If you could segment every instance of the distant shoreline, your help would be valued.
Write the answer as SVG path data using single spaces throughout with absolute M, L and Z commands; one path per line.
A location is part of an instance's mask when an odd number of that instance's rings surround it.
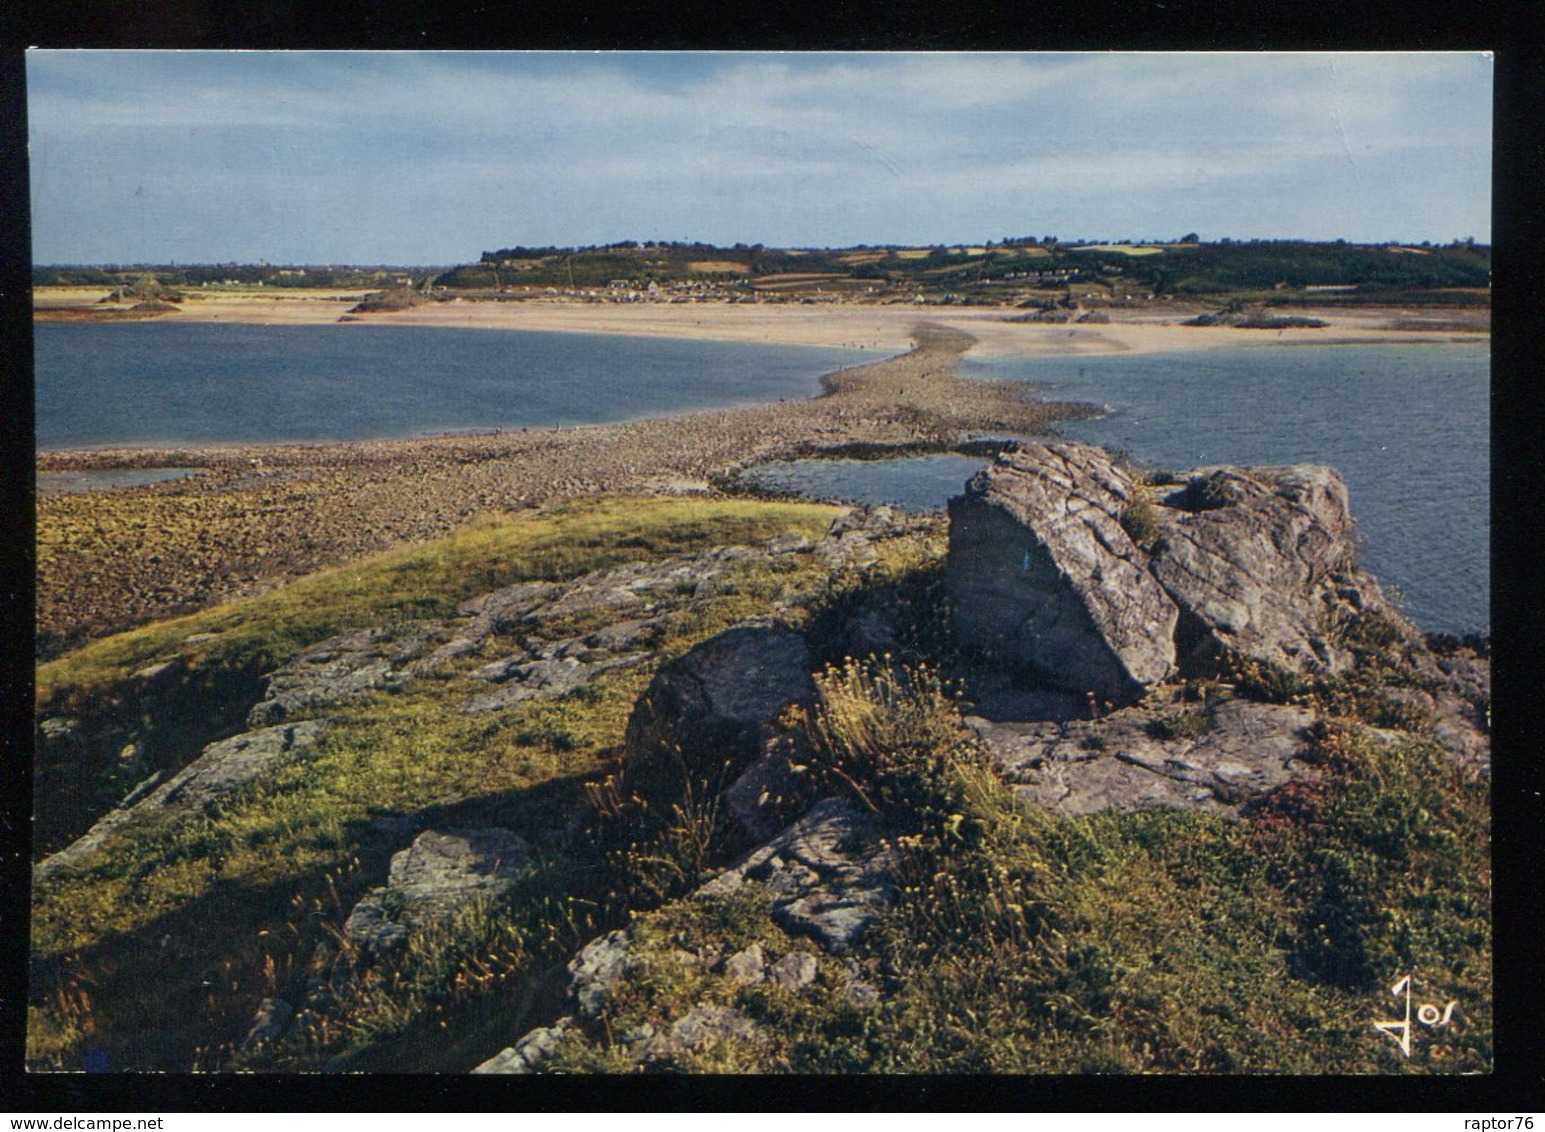
M 892 355 L 908 350 L 911 328 L 921 319 L 972 335 L 974 357 L 1038 357 L 1111 353 L 1163 353 L 1260 345 L 1437 344 L 1487 337 L 1489 311 L 1402 307 L 1308 307 L 1293 313 L 1326 321 L 1326 327 L 1261 330 L 1228 326 L 1192 327 L 1180 324 L 1216 305 L 1202 302 L 1172 302 L 1132 308 L 1093 308 L 1108 322 L 1052 323 L 1012 321 L 1028 313 L 1013 308 L 869 303 L 586 302 L 543 297 L 516 301 L 456 300 L 427 302 L 407 309 L 348 315 L 347 327 L 382 325 L 578 333 L 863 349 Z M 168 313 L 138 315 L 128 308 L 98 308 L 105 288 L 39 288 L 34 297 L 39 321 L 231 322 L 252 325 L 303 326 L 337 325 L 361 293 L 306 291 L 283 295 L 255 291 L 201 294 Z M 1425 321 L 1434 329 L 1414 329 Z

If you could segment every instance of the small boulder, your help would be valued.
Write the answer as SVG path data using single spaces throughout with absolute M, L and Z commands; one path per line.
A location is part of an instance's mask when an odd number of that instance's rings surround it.
M 565 1017 L 555 1022 L 553 1026 L 536 1029 L 522 1037 L 515 1045 L 504 1050 L 471 1070 L 475 1074 L 528 1074 L 537 1071 L 545 1060 L 554 1052 L 562 1038 L 573 1029 L 572 1019 Z
M 816 957 L 806 952 L 795 951 L 788 953 L 776 962 L 768 966 L 766 973 L 772 983 L 783 990 L 797 991 L 814 982 L 818 972 L 818 962 Z
M 637 968 L 639 962 L 631 953 L 631 939 L 624 929 L 616 929 L 592 941 L 583 948 L 567 967 L 570 975 L 569 993 L 582 1019 L 599 1019 L 610 1003 L 615 987 Z
M 725 763 L 740 771 L 759 756 L 770 726 L 786 705 L 813 695 L 810 652 L 804 637 L 793 629 L 768 619 L 744 622 L 694 647 L 684 655 L 661 666 L 631 715 L 625 739 L 630 774 L 644 778 L 661 772 L 676 780 L 684 767 L 716 774 Z
M 501 895 L 512 887 L 527 865 L 531 849 L 524 839 L 506 829 L 475 829 L 426 830 L 409 847 L 392 856 L 386 885 L 372 890 L 354 906 L 345 924 L 345 935 L 362 948 L 368 958 L 379 958 L 404 948 L 411 932 L 455 912 L 475 899 Z
M 725 960 L 723 964 L 723 973 L 736 982 L 749 985 L 762 982 L 767 972 L 767 964 L 760 944 L 754 944 Z

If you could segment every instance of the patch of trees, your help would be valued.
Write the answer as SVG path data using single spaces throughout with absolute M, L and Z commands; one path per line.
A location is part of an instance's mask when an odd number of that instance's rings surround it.
M 1161 257 L 1146 257 L 1162 261 L 1162 269 L 1173 281 L 1172 290 L 1184 294 L 1203 294 L 1245 290 L 1266 290 L 1282 284 L 1291 288 L 1311 286 L 1358 286 L 1368 288 L 1411 289 L 1488 286 L 1490 279 L 1490 248 L 1461 246 L 1422 249 L 1424 253 L 1394 252 L 1383 246 L 1286 242 L 1251 243 L 1201 245 L 1170 249 Z M 1137 259 L 1128 271 L 1129 277 L 1141 278 L 1145 271 L 1160 268 Z

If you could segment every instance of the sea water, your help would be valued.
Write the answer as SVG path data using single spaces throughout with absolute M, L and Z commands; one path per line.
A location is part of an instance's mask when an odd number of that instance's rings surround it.
M 1489 632 L 1490 463 L 1489 350 L 1485 342 L 1366 346 L 1263 346 L 1186 353 L 966 361 L 962 374 L 1023 381 L 1037 398 L 1093 402 L 1105 410 L 1100 418 L 1059 424 L 1062 435 L 1125 451 L 1139 464 L 1155 470 L 1180 470 L 1213 464 L 1327 464 L 1342 472 L 1363 543 L 1361 561 L 1424 631 Z M 942 506 L 985 461 L 931 457 L 890 462 L 888 469 L 855 461 L 804 461 L 758 470 L 760 481 L 818 496 L 923 509 Z
M 580 334 L 381 326 L 283 327 L 186 323 L 44 324 L 35 329 L 38 448 L 365 439 L 491 428 L 550 428 L 812 396 L 826 372 L 871 359 L 859 351 Z M 1345 477 L 1364 546 L 1363 560 L 1420 626 L 1430 631 L 1467 632 L 1489 630 L 1489 349 L 1484 342 L 1401 346 L 1254 347 L 1169 354 L 965 361 L 962 373 L 1024 381 L 1035 397 L 1096 402 L 1106 415 L 1059 426 L 1064 435 L 1122 449 L 1147 467 L 1177 470 L 1209 464 L 1328 463 Z M 818 496 L 932 509 L 959 492 L 981 461 L 939 455 L 901 461 L 806 461 L 767 469 L 767 482 Z
M 285 327 L 238 324 L 137 322 L 110 324 L 41 323 L 35 327 L 36 445 L 43 450 L 115 446 L 300 442 L 396 438 L 463 430 L 566 427 L 814 396 L 823 374 L 873 358 L 856 350 L 527 331 L 357 325 Z

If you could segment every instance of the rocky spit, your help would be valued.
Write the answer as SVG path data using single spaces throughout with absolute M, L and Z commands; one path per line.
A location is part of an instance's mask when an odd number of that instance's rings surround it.
M 900 357 L 835 373 L 824 379 L 825 394 L 810 400 L 563 430 L 525 430 L 404 440 L 312 445 L 203 447 L 42 453 L 36 463 L 40 471 L 182 467 L 198 470 L 191 478 L 133 489 L 42 496 L 38 501 L 37 627 L 39 656 L 50 657 L 97 636 L 282 585 L 298 576 L 391 548 L 444 535 L 478 515 L 515 510 L 602 492 L 671 493 L 708 490 L 716 479 L 755 463 L 851 447 L 943 450 L 971 435 L 1034 435 L 1050 421 L 1086 410 L 1029 400 L 1019 383 L 958 379 L 955 365 L 974 340 L 962 332 L 924 325 L 915 330 L 916 349 Z

